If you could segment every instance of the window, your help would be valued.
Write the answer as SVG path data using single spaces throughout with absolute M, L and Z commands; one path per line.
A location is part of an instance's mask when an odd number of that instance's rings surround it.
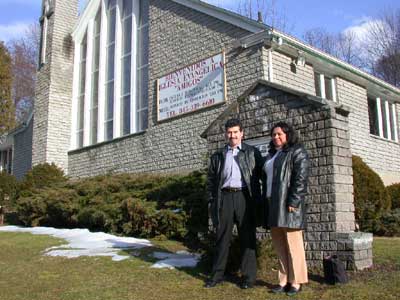
M 99 10 L 96 15 L 94 22 L 93 48 L 93 55 L 92 78 L 92 84 L 90 114 L 90 144 L 94 144 L 97 143 L 98 127 L 98 107 L 99 85 L 99 71 L 100 49 L 100 41 L 101 19 L 101 11 Z
M 379 135 L 379 128 L 378 113 L 376 100 L 372 98 L 368 98 L 368 103 L 369 121 L 370 133 L 374 135 Z
M 81 52 L 80 61 L 80 68 L 79 85 L 78 108 L 78 123 L 76 136 L 77 138 L 77 142 L 78 147 L 83 147 L 84 129 L 84 114 L 85 98 L 86 76 L 86 70 L 87 48 L 87 34 L 85 34 L 81 47 L 80 54 Z
M 78 148 L 110 140 L 125 135 L 146 130 L 148 125 L 148 0 L 104 0 L 90 6 L 92 19 L 85 20 L 74 34 L 75 46 L 75 55 L 81 59 L 75 62 L 74 78 L 73 127 L 74 137 L 72 141 L 72 148 Z M 87 80 L 83 75 L 87 74 Z
M 10 147 L 9 149 L 1 150 L 0 151 L 0 172 L 5 172 L 9 174 L 12 174 L 12 150 Z
M 138 30 L 138 34 L 139 40 L 137 54 L 138 52 L 137 65 L 137 72 L 138 84 L 137 94 L 136 121 L 136 131 L 142 131 L 146 129 L 148 125 L 147 121 L 148 119 L 148 101 L 147 103 L 148 95 L 147 83 L 148 81 L 148 33 L 148 6 L 143 3 L 142 1 L 140 11 L 140 20 Z
M 336 92 L 336 86 L 335 79 L 327 76 L 326 75 L 315 72 L 314 75 L 315 85 L 316 95 L 322 98 L 334 101 L 335 102 L 337 101 Z
M 123 32 L 122 39 L 122 44 L 121 67 L 122 71 L 121 76 L 122 76 L 121 83 L 121 100 L 122 114 L 121 112 L 122 120 L 122 129 L 123 135 L 129 134 L 131 129 L 131 72 L 132 42 L 132 0 L 123 0 L 122 31 Z
M 398 126 L 396 112 L 396 108 L 395 104 L 381 98 L 369 97 L 368 100 L 368 105 L 370 132 L 372 134 L 389 140 L 398 141 Z
M 107 13 L 107 21 L 108 29 L 106 49 L 107 56 L 106 67 L 106 77 L 105 88 L 106 92 L 105 117 L 105 140 L 110 140 L 113 138 L 114 106 L 114 83 L 115 61 L 115 55 L 116 33 L 116 0 L 109 0 L 108 4 Z

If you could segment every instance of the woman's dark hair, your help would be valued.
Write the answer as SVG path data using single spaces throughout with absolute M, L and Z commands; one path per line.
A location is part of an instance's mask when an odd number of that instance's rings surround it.
M 278 122 L 271 128 L 270 133 L 271 138 L 275 128 L 281 128 L 282 130 L 286 135 L 287 142 L 283 147 L 283 149 L 290 147 L 297 144 L 298 142 L 298 138 L 292 126 L 285 122 Z M 269 144 L 269 152 L 271 153 L 275 153 L 276 151 L 272 139 L 271 140 Z

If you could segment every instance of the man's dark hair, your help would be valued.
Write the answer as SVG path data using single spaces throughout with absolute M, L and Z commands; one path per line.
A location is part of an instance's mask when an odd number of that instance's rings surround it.
M 239 126 L 240 131 L 244 130 L 243 129 L 242 124 L 240 120 L 236 118 L 232 118 L 228 120 L 227 120 L 225 124 L 225 130 L 227 130 L 229 128 L 236 127 L 234 126 Z
M 298 142 L 298 138 L 292 126 L 285 122 L 278 122 L 271 128 L 270 133 L 271 138 L 274 130 L 274 129 L 280 127 L 282 130 L 286 135 L 287 142 L 284 146 L 284 148 L 287 148 L 297 144 Z M 270 151 L 274 152 L 276 151 L 272 139 L 270 140 L 269 147 Z

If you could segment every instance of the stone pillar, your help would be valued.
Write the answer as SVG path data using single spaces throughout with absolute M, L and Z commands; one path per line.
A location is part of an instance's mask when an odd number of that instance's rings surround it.
M 32 164 L 47 163 L 53 162 L 67 172 L 68 164 L 68 159 L 67 154 L 70 144 L 71 113 L 72 91 L 73 65 L 73 47 L 71 35 L 73 29 L 76 23 L 78 15 L 78 0 L 42 0 L 43 7 L 41 21 L 42 30 L 41 39 L 42 46 L 41 57 L 41 61 L 38 69 L 35 96 L 33 135 Z

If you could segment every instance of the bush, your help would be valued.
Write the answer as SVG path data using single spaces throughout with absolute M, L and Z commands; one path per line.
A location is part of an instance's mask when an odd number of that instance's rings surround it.
M 39 178 L 35 171 L 27 177 L 25 184 L 26 189 L 18 202 L 17 211 L 20 222 L 27 226 L 35 226 L 42 225 L 58 227 L 83 227 L 92 230 L 149 238 L 161 235 L 170 238 L 186 241 L 194 246 L 199 244 L 200 236 L 204 236 L 208 229 L 207 224 L 207 206 L 205 198 L 205 175 L 199 171 L 185 176 L 130 175 L 126 174 L 99 176 L 82 180 L 66 181 L 64 175 L 56 172 L 55 180 L 45 179 L 47 187 L 43 184 L 38 184 L 35 180 Z
M 124 200 L 121 206 L 122 210 L 122 215 L 123 221 L 122 230 L 125 235 L 133 236 L 146 237 L 153 237 L 157 226 L 155 202 L 147 202 L 140 199 L 130 198 L 125 200 Z
M 26 174 L 21 183 L 21 190 L 26 191 L 30 191 L 34 189 L 40 189 L 54 186 L 61 183 L 65 183 L 67 181 L 67 177 L 64 174 L 63 170 L 58 167 L 53 163 L 51 164 L 46 163 L 40 164 L 35 166 Z
M 376 233 L 379 229 L 380 217 L 390 209 L 390 198 L 381 179 L 377 173 L 376 173 L 364 163 L 360 157 L 353 156 L 353 170 L 354 192 L 355 217 L 362 231 L 364 231 Z
M 57 189 L 43 189 L 39 192 L 26 197 L 20 197 L 17 202 L 16 209 L 19 221 L 26 226 L 41 226 L 64 227 L 70 228 L 76 225 L 73 219 L 73 215 L 77 212 L 74 206 L 74 200 L 76 197 L 76 193 L 72 190 L 70 190 L 63 188 Z
M 397 184 L 393 184 L 387 187 L 386 188 L 388 193 L 389 193 L 391 200 L 391 207 L 392 209 L 396 209 L 400 208 L 400 183 L 395 183 Z
M 0 205 L 6 207 L 7 210 L 12 210 L 15 205 L 15 203 L 17 195 L 17 188 L 18 184 L 16 179 L 14 176 L 10 175 L 5 172 L 0 172 Z
M 379 235 L 390 236 L 400 236 L 400 208 L 397 208 L 393 210 L 388 212 L 387 212 L 381 216 L 380 222 L 380 226 L 378 232 Z

